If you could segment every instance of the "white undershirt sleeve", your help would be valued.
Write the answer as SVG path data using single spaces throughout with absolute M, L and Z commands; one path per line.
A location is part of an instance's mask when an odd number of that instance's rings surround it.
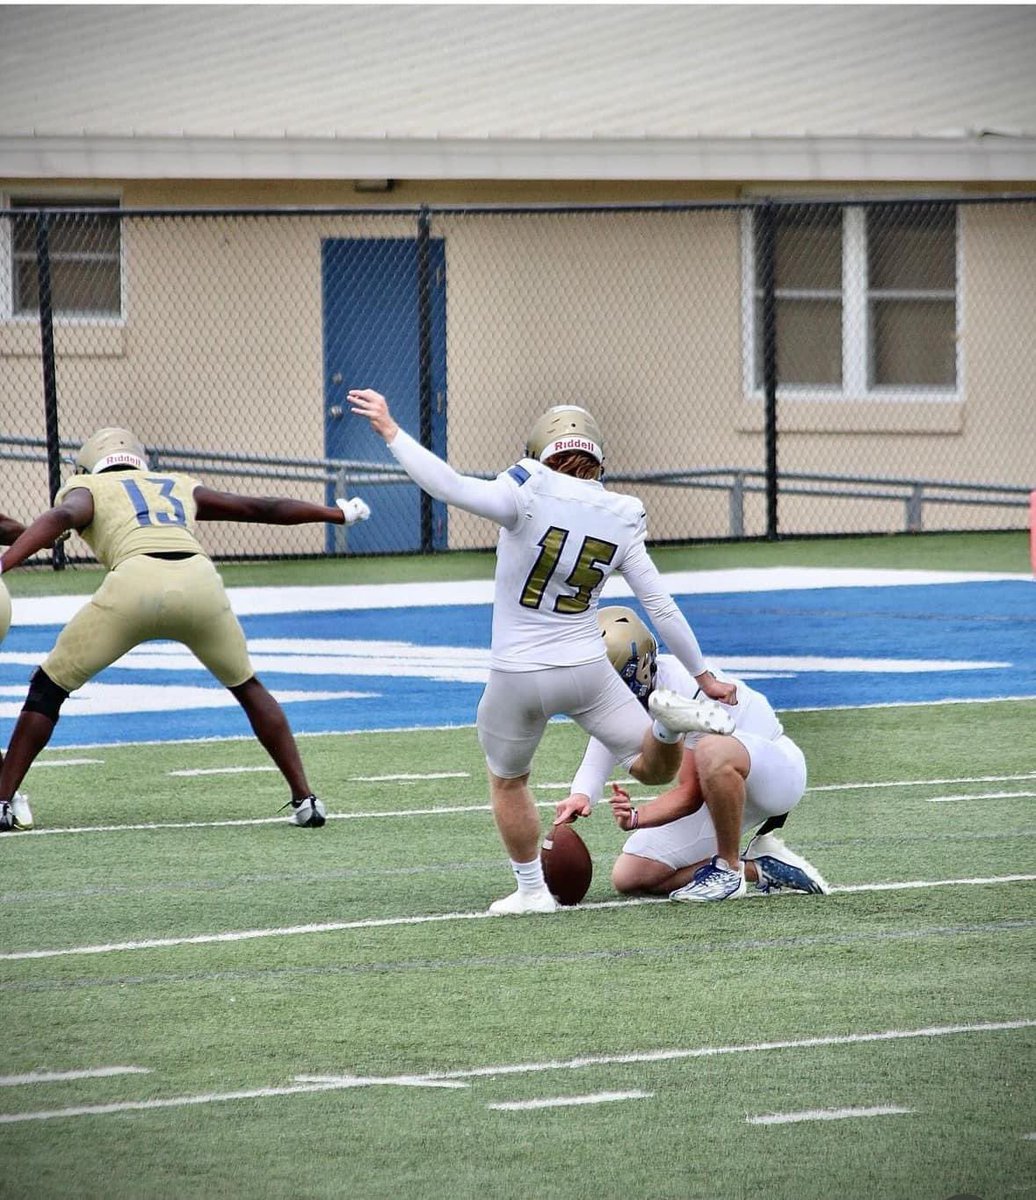
M 592 738 L 588 744 L 582 760 L 571 785 L 570 794 L 582 794 L 588 797 L 592 809 L 602 797 L 605 784 L 613 771 L 617 761 L 607 748 L 598 739 Z
M 415 483 L 432 497 L 479 516 L 487 518 L 505 527 L 512 527 L 518 519 L 519 510 L 515 486 L 502 476 L 490 481 L 460 474 L 436 455 L 422 446 L 401 428 L 387 447 Z
M 697 638 L 687 621 L 666 589 L 658 570 L 643 544 L 639 543 L 631 547 L 620 569 L 626 581 L 651 617 L 656 631 L 669 650 L 694 677 L 702 674 L 707 668 Z

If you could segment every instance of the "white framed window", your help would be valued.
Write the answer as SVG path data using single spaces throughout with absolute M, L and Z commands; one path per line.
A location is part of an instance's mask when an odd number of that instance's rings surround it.
M 822 204 L 781 203 L 774 206 L 774 267 L 778 393 L 784 399 L 959 400 L 960 387 L 960 282 L 957 206 L 950 204 L 871 204 L 859 202 Z M 763 293 L 758 272 L 765 226 L 755 209 L 746 215 L 742 225 L 744 386 L 747 395 L 758 398 L 763 392 Z
M 1 296 L 3 316 L 28 319 L 37 317 L 39 300 L 36 246 L 36 219 L 34 214 L 19 215 L 19 210 L 54 207 L 88 210 L 71 213 L 54 213 L 48 219 L 48 241 L 53 315 L 57 319 L 122 320 L 124 301 L 121 220 L 115 215 L 87 211 L 119 207 L 118 197 L 40 196 L 17 195 L 7 200 L 12 215 L 0 222 L 4 235 L 2 249 L 8 264 Z

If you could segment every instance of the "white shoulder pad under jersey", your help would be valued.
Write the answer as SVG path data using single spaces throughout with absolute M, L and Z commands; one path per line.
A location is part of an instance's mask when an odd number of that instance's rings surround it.
M 584 663 L 604 657 L 604 647 L 596 619 L 597 604 L 605 579 L 621 567 L 630 548 L 646 539 L 646 520 L 642 503 L 636 498 L 607 490 L 598 481 L 582 480 L 553 471 L 535 460 L 523 459 L 497 478 L 507 479 L 515 492 L 520 513 L 515 525 L 501 530 L 497 547 L 491 664 L 495 669 L 516 671 Z

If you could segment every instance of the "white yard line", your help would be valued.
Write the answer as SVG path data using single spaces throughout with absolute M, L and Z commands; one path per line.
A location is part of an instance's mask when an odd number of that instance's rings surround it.
M 363 929 L 396 927 L 498 918 L 484 910 L 402 917 L 371 918 L 352 921 L 335 921 L 285 927 L 230 931 L 220 933 L 140 940 L 50 949 L 29 950 L 0 953 L 0 962 L 171 948 L 188 945 L 212 944 Z M 832 894 L 912 890 L 941 887 L 1036 881 L 1036 875 L 1006 875 L 1008 876 L 896 882 L 842 886 L 831 888 Z M 636 898 L 597 902 L 561 909 L 554 915 L 563 918 L 568 913 L 643 905 L 670 903 L 666 898 Z
M 428 774 L 402 774 L 356 777 L 348 777 L 346 782 L 388 782 L 392 781 L 407 782 L 449 779 L 462 779 L 471 778 L 468 772 L 443 772 Z M 261 772 L 268 773 L 277 771 L 276 766 L 232 766 L 216 768 L 173 770 L 166 773 L 173 777 L 192 777 L 213 775 Z M 83 762 L 92 760 L 78 760 Z
M 585 1095 L 535 1099 L 523 1101 L 488 1103 L 487 1108 L 500 1111 L 518 1111 L 588 1105 L 638 1099 L 652 1099 L 655 1093 L 636 1090 L 617 1092 L 602 1092 Z
M 892 1105 L 870 1107 L 852 1107 L 822 1110 L 808 1110 L 797 1112 L 778 1113 L 746 1117 L 746 1123 L 753 1125 L 773 1125 L 817 1121 L 826 1121 L 891 1115 L 912 1114 L 914 1109 Z
M 284 821 L 283 815 L 259 818 L 245 818 L 214 821 L 154 822 L 111 825 L 37 828 L 27 833 L 31 837 L 54 835 L 102 833 L 256 826 Z M 874 789 L 934 786 L 956 784 L 1023 781 L 1036 778 L 1036 772 L 1014 775 L 932 779 L 826 785 L 806 789 L 808 794 L 812 793 Z M 359 820 L 485 812 L 490 810 L 488 803 L 394 810 L 330 813 L 327 820 Z M 189 771 L 169 772 L 174 775 L 215 774 L 234 771 L 275 771 L 273 767 L 217 768 L 210 771 Z M 444 773 L 425 776 L 371 777 L 367 780 L 354 780 L 373 782 L 395 778 L 469 778 L 466 773 Z M 567 790 L 570 784 L 549 782 L 533 785 L 535 790 Z M 540 801 L 536 807 L 547 809 L 555 807 L 555 801 Z M 1032 796 L 1029 792 L 1002 794 L 1006 796 Z M 23 841 L 28 835 L 20 832 L 16 840 Z M 625 784 L 633 781 L 617 780 Z
M 440 772 L 438 773 L 416 774 L 394 774 L 375 776 L 368 776 L 348 777 L 348 782 L 383 782 L 400 781 L 404 782 L 449 779 L 466 779 L 471 777 L 469 772 Z
M 995 884 L 1036 881 L 1036 874 L 1017 874 L 993 877 L 978 877 L 955 879 L 908 881 L 833 886 L 830 894 L 852 894 L 864 892 L 877 892 L 924 889 L 949 886 Z
M 32 830 L 0 838 L 0 845 L 6 845 L 16 841 L 27 841 L 37 837 L 51 835 L 125 832 L 255 826 L 286 823 L 285 815 L 259 818 L 228 819 L 215 821 L 151 822 L 116 825 L 101 825 L 74 827 L 36 828 Z M 481 812 L 491 811 L 488 804 L 445 806 L 431 808 L 339 813 L 327 813 L 327 820 L 349 820 L 419 816 Z M 538 807 L 554 809 L 555 801 L 539 802 Z
M 1036 792 L 1028 791 L 1016 792 L 997 792 L 950 795 L 925 798 L 927 802 L 936 803 L 962 801 L 1015 798 L 1029 798 L 1036 797 Z
M 150 1069 L 137 1066 L 112 1066 L 99 1068 L 62 1071 L 39 1071 L 21 1075 L 0 1076 L 0 1087 L 5 1087 L 70 1081 L 93 1078 L 100 1078 L 136 1074 L 150 1074 Z
M 385 1077 L 327 1076 L 297 1076 L 295 1086 L 258 1088 L 221 1093 L 207 1093 L 141 1101 L 129 1101 L 32 1112 L 0 1114 L 0 1124 L 6 1124 L 133 1111 L 176 1108 L 244 1099 L 268 1098 L 382 1085 L 427 1086 L 439 1083 L 608 1066 L 667 1062 L 739 1054 L 861 1044 L 1024 1029 L 1036 1026 L 1036 1020 L 1024 1020 L 933 1026 L 909 1030 L 891 1030 L 739 1045 L 665 1049 L 652 1051 L 511 1064 Z
M 833 785 L 824 785 L 806 788 L 807 794 L 825 792 L 896 788 L 971 784 L 976 783 L 992 783 L 1022 781 L 1036 778 L 1036 772 L 1019 774 L 1005 775 L 991 775 L 975 777 L 941 778 L 918 780 L 902 780 L 886 782 L 863 782 Z
M 228 774 L 251 773 L 268 773 L 277 772 L 277 767 L 270 765 L 260 766 L 237 766 L 203 769 L 193 769 L 175 770 L 167 772 L 170 777 L 192 777 Z
M 76 759 L 56 760 L 38 760 L 33 763 L 33 768 L 67 767 L 89 765 L 103 765 L 105 760 L 97 758 L 80 758 Z

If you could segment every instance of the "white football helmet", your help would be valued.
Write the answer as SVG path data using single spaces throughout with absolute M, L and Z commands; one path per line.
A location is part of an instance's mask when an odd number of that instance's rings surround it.
M 142 470 L 148 470 L 147 453 L 145 447 L 131 431 L 117 427 L 107 427 L 96 431 L 82 445 L 76 457 L 76 474 L 96 474 L 115 466 L 124 466 Z
M 553 455 L 570 451 L 580 451 L 588 454 L 599 463 L 604 462 L 603 439 L 598 423 L 587 410 L 575 405 L 559 405 L 551 408 L 536 420 L 529 435 L 526 448 L 526 456 L 544 462 Z
M 657 644 L 650 630 L 633 610 L 618 606 L 608 606 L 598 610 L 597 618 L 610 662 L 639 701 L 644 705 L 655 685 Z

